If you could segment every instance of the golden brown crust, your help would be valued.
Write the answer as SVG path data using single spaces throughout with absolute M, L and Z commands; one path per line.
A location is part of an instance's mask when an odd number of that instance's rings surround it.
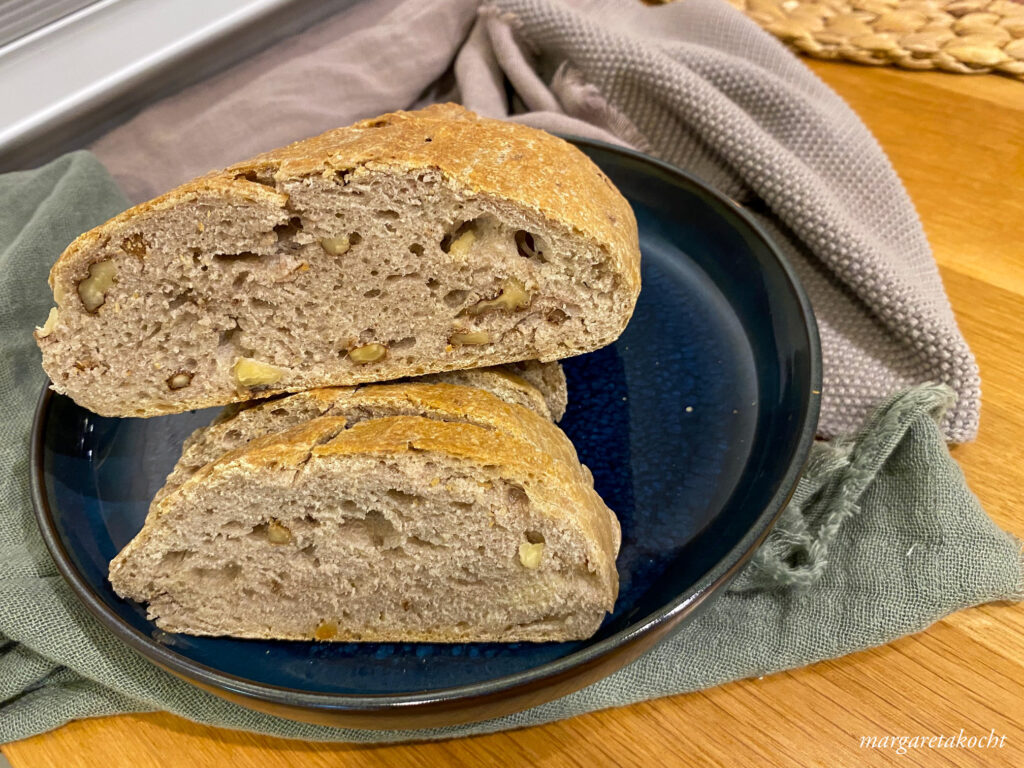
M 311 397 L 325 415 L 335 415 L 332 409 L 337 404 L 354 407 L 364 406 L 385 408 L 406 405 L 413 409 L 436 414 L 444 420 L 462 420 L 514 435 L 531 443 L 540 450 L 568 463 L 579 465 L 574 447 L 564 433 L 544 419 L 524 416 L 524 412 L 538 415 L 523 406 L 506 402 L 484 390 L 455 384 L 406 382 L 402 383 L 365 385 L 356 389 L 346 388 L 324 388 L 292 396 L 297 397 Z M 279 401 L 259 407 L 280 407 Z
M 219 196 L 283 207 L 288 197 L 270 186 L 247 179 L 246 175 L 272 179 L 278 183 L 317 174 L 354 170 L 360 167 L 439 171 L 448 183 L 470 193 L 514 200 L 548 220 L 557 221 L 605 249 L 634 299 L 640 288 L 639 251 L 635 218 L 629 205 L 603 172 L 574 146 L 548 133 L 517 124 L 482 118 L 456 104 L 438 104 L 419 111 L 391 113 L 288 145 L 191 181 L 155 199 L 129 209 L 71 242 L 51 271 L 51 287 L 57 274 L 73 265 L 76 255 L 115 237 L 137 217 L 208 195 Z

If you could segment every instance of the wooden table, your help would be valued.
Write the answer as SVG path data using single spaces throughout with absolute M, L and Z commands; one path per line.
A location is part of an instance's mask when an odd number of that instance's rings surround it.
M 182 765 L 215 767 L 448 765 L 725 765 L 869 766 L 874 765 L 1024 765 L 1024 604 L 992 604 L 953 615 L 919 634 L 882 647 L 795 671 L 585 716 L 526 730 L 437 743 L 380 747 L 299 743 L 200 726 L 163 713 L 76 722 L 50 733 L 3 748 L 14 768 L 97 766 L 108 768 Z M 984 382 L 982 426 L 978 442 L 953 449 L 972 487 L 998 525 L 1024 537 L 1024 362 L 1024 84 L 1007 79 L 863 68 L 850 64 L 811 63 L 811 68 L 847 99 L 884 146 L 918 207 L 962 329 L 978 357 Z M 962 727 L 969 734 L 1006 734 L 1003 750 L 925 750 L 903 754 L 859 749 L 860 736 L 895 734 L 957 734 Z

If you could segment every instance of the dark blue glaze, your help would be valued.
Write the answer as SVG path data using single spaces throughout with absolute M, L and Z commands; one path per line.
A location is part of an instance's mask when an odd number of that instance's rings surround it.
M 136 648 L 179 673 L 217 689 L 226 687 L 260 699 L 300 703 L 301 707 L 359 707 L 358 698 L 302 700 L 298 692 L 348 695 L 433 693 L 429 698 L 466 699 L 524 686 L 543 689 L 545 673 L 572 679 L 574 666 L 593 667 L 596 659 L 622 657 L 605 672 L 635 656 L 637 636 L 678 621 L 689 608 L 720 587 L 768 527 L 793 485 L 814 431 L 820 375 L 816 335 L 805 300 L 779 256 L 733 205 L 672 170 L 638 156 L 597 145 L 581 144 L 634 204 L 643 252 L 643 287 L 633 320 L 615 345 L 565 362 L 571 403 L 562 425 L 593 472 L 597 490 L 622 521 L 623 539 L 618 564 L 622 586 L 616 608 L 593 639 L 581 642 L 536 644 L 326 644 L 201 638 L 161 633 L 146 619 L 144 607 L 117 598 L 106 581 L 107 563 L 140 528 L 150 500 L 174 463 L 185 435 L 214 418 L 214 410 L 143 420 L 98 418 L 62 396 L 50 396 L 37 415 L 37 498 L 43 531 L 62 569 L 93 610 Z M 588 682 L 588 675 L 581 671 L 572 688 Z M 545 698 L 566 690 L 564 683 Z

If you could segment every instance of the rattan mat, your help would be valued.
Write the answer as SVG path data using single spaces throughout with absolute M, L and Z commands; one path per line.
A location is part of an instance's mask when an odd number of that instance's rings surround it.
M 937 69 L 960 73 L 996 72 L 1024 79 L 1024 0 L 860 0 L 853 2 L 838 0 L 728 0 L 795 50 L 818 58 L 847 60 L 872 65 L 891 65 L 912 69 Z

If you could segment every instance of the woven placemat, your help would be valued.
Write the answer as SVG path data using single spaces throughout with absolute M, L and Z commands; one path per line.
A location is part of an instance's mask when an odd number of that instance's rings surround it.
M 1024 79 L 1024 0 L 859 0 L 852 2 L 841 0 L 728 0 L 735 6 L 798 52 L 825 59 L 843 59 L 870 65 L 893 65 L 910 69 L 938 69 L 959 73 L 997 72 Z

